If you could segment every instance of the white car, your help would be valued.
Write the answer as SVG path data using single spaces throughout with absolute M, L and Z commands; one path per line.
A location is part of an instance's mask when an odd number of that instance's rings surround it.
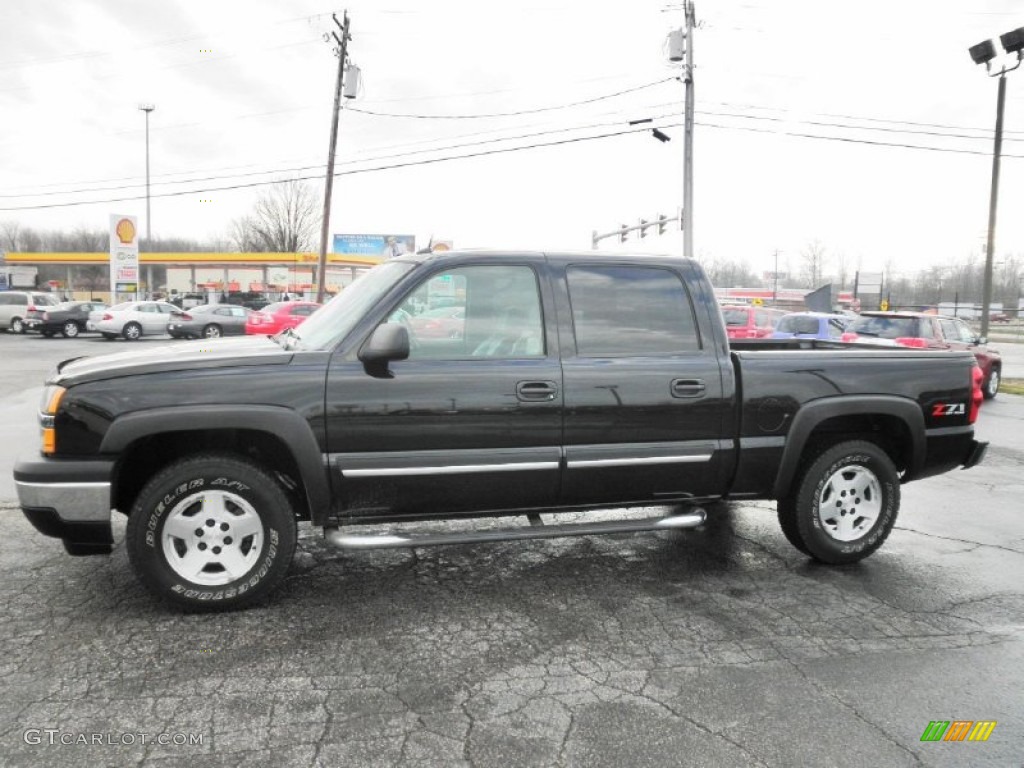
M 172 312 L 178 311 L 177 307 L 169 303 L 161 301 L 133 301 L 119 304 L 98 312 L 90 313 L 87 328 L 100 332 L 105 339 L 112 340 L 120 336 L 130 341 L 139 339 L 144 335 L 165 335 Z

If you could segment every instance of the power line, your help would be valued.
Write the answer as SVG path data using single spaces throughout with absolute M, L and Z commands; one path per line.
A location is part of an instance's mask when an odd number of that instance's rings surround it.
M 439 115 L 404 113 L 388 113 L 350 107 L 346 110 L 380 117 L 388 117 L 418 119 L 478 119 L 516 116 L 570 108 L 580 106 L 605 100 L 653 87 L 677 79 L 672 76 L 638 86 L 612 93 L 579 101 L 564 104 L 510 112 L 483 114 L 459 114 Z

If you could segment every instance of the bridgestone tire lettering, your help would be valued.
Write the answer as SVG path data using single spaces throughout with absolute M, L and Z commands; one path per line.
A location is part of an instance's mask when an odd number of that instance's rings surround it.
M 295 514 L 282 488 L 272 473 L 240 457 L 228 454 L 206 454 L 176 462 L 150 478 L 138 496 L 128 522 L 126 545 L 133 568 L 144 585 L 162 599 L 192 611 L 229 610 L 258 602 L 267 596 L 284 578 L 292 560 L 296 541 Z M 248 570 L 233 581 L 215 584 L 216 578 L 230 579 L 232 575 L 216 564 L 201 566 L 199 582 L 186 577 L 188 570 L 169 562 L 166 547 L 180 546 L 182 542 L 177 535 L 164 541 L 163 529 L 170 515 L 181 521 L 182 510 L 194 503 L 190 497 L 201 495 L 204 488 L 221 493 L 234 494 L 241 502 L 255 511 L 263 532 L 250 542 L 260 541 L 259 556 L 252 560 Z M 250 560 L 254 553 L 250 547 L 247 555 Z

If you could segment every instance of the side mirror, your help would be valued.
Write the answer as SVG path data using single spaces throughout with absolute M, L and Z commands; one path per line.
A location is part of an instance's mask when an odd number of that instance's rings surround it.
M 410 353 L 410 345 L 407 327 L 401 324 L 388 322 L 378 326 L 360 350 L 358 357 L 366 366 L 385 366 L 388 362 L 407 359 Z

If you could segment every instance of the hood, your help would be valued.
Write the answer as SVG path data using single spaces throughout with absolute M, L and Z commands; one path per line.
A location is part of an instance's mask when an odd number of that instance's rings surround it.
M 287 364 L 295 354 L 284 349 L 268 337 L 252 335 L 243 337 L 177 342 L 152 346 L 131 342 L 128 350 L 114 354 L 69 359 L 59 364 L 56 373 L 49 378 L 49 383 L 71 384 L 123 376 L 158 372 L 233 366 Z

